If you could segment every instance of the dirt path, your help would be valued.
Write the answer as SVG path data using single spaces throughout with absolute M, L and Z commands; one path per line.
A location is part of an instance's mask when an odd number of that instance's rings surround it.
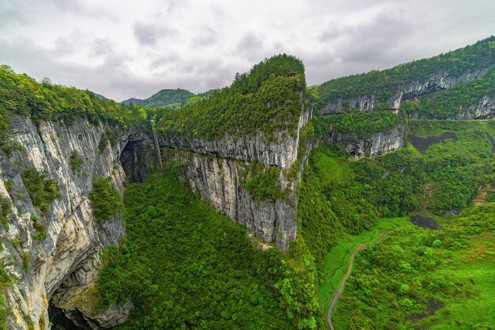
M 352 254 L 350 259 L 348 268 L 346 273 L 342 279 L 332 301 L 329 307 L 327 314 L 327 319 L 329 326 L 331 330 L 335 330 L 332 321 L 332 312 L 338 300 L 344 289 L 346 282 L 352 271 L 353 263 L 354 258 L 357 253 L 369 247 L 367 243 L 357 245 Z M 381 234 L 374 242 L 376 243 L 382 240 L 386 234 L 390 233 L 392 231 L 388 231 Z

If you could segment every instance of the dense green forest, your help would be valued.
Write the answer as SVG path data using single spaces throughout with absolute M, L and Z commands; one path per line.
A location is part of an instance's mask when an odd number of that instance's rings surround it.
M 458 77 L 468 72 L 473 72 L 484 69 L 493 68 L 495 55 L 495 37 L 490 37 L 469 46 L 437 56 L 431 58 L 414 61 L 399 65 L 391 69 L 381 71 L 373 70 L 368 73 L 360 74 L 331 80 L 320 85 L 317 92 L 318 93 L 317 110 L 329 103 L 335 102 L 340 98 L 344 99 L 355 96 L 370 95 L 376 95 L 379 102 L 384 102 L 402 87 L 411 82 L 415 81 L 422 82 L 434 76 L 446 73 L 452 78 Z
M 161 107 L 170 108 L 179 108 L 186 104 L 188 100 L 195 96 L 195 94 L 187 90 L 181 89 L 165 89 L 160 91 L 148 98 L 144 99 L 137 99 L 133 98 L 123 101 L 122 104 L 128 105 L 133 104 L 146 107 L 147 108 L 157 108 Z
M 105 265 L 100 273 L 97 291 L 100 306 L 110 306 L 116 303 L 132 301 L 136 307 L 130 321 L 119 328 L 126 329 L 198 328 L 207 329 L 230 329 L 234 328 L 263 329 L 316 328 L 319 314 L 318 305 L 307 282 L 307 270 L 298 270 L 286 256 L 277 249 L 260 250 L 248 239 L 246 230 L 215 210 L 190 192 L 188 188 L 177 179 L 176 174 L 181 174 L 181 167 L 169 166 L 162 175 L 152 175 L 143 183 L 130 184 L 125 191 L 125 223 L 127 234 L 122 246 L 108 248 L 104 254 Z
M 493 217 L 491 204 L 469 209 L 482 187 L 489 187 L 495 183 L 495 167 L 489 135 L 495 134 L 495 122 L 457 121 L 408 121 L 408 133 L 425 138 L 447 132 L 454 133 L 458 140 L 450 139 L 430 145 L 423 154 L 409 144 L 402 150 L 372 159 L 368 158 L 349 162 L 345 153 L 334 146 L 323 146 L 312 152 L 304 176 L 298 209 L 301 227 L 300 233 L 316 261 L 320 283 L 320 304 L 328 306 L 326 298 L 338 284 L 343 273 L 336 265 L 344 268 L 344 262 L 358 243 L 369 242 L 356 240 L 353 235 L 374 230 L 376 223 L 389 222 L 388 228 L 394 230 L 379 244 L 375 244 L 372 249 L 360 253 L 356 258 L 356 267 L 335 314 L 336 328 L 352 329 L 371 328 L 409 328 L 423 324 L 438 324 L 440 329 L 479 324 L 482 328 L 494 321 L 488 317 L 475 318 L 476 296 L 483 295 L 488 301 L 477 306 L 488 312 L 495 297 L 482 291 L 490 283 L 485 273 L 494 251 L 491 245 L 484 247 L 488 256 L 478 263 L 464 263 L 462 255 L 476 253 L 475 248 L 491 235 Z M 462 213 L 459 217 L 437 217 L 444 227 L 434 233 L 411 224 L 405 219 L 393 219 L 417 212 L 442 215 Z M 469 300 L 469 314 L 466 319 L 449 317 L 448 311 L 457 311 L 463 299 L 454 293 L 470 279 L 481 285 L 477 288 L 468 282 L 473 299 Z M 446 308 L 430 319 L 431 305 L 440 304 Z M 461 269 L 451 277 L 449 262 Z M 467 243 L 473 234 L 480 235 L 476 244 Z M 353 242 L 345 251 L 339 249 L 346 241 Z M 493 196 L 488 195 L 483 203 L 488 203 Z M 416 324 L 411 320 L 421 314 Z
M 99 309 L 131 301 L 134 307 L 131 317 L 120 329 L 200 328 L 205 329 L 307 329 L 326 328 L 324 314 L 352 250 L 360 242 L 370 243 L 370 247 L 357 255 L 353 274 L 333 316 L 338 329 L 394 329 L 430 327 L 434 329 L 468 328 L 489 329 L 495 322 L 493 279 L 495 212 L 495 166 L 494 153 L 495 121 L 414 120 L 406 118 L 416 113 L 425 118 L 449 118 L 479 101 L 483 96 L 494 96 L 495 70 L 485 76 L 461 85 L 403 102 L 398 114 L 381 107 L 377 111 L 316 117 L 300 132 L 299 159 L 288 172 L 252 161 L 240 175 L 240 184 L 256 201 L 283 199 L 288 196 L 280 183 L 280 173 L 293 180 L 308 157 L 297 192 L 298 234 L 287 253 L 274 248 L 260 249 L 246 230 L 205 203 L 185 185 L 182 165 L 168 162 L 162 174 L 151 175 L 143 183 L 127 183 L 123 203 L 108 179 L 96 177 L 90 198 L 96 220 L 101 223 L 123 212 L 127 235 L 118 246 L 108 247 L 103 254 L 103 263 L 93 295 Z M 120 129 L 134 129 L 149 132 L 148 119 L 156 119 L 160 135 L 183 135 L 207 139 L 248 136 L 264 131 L 266 142 L 276 141 L 278 131 L 294 134 L 302 109 L 310 108 L 310 98 L 316 107 L 353 95 L 375 94 L 382 103 L 404 84 L 447 72 L 452 77 L 494 66 L 495 36 L 468 47 L 428 59 L 403 64 L 391 69 L 337 79 L 307 90 L 302 62 L 291 55 L 279 55 L 263 61 L 244 74 L 237 74 L 231 86 L 196 95 L 184 90 L 164 90 L 136 105 L 122 105 L 89 92 L 52 84 L 48 80 L 38 83 L 26 75 L 14 73 L 8 66 L 0 66 L 0 146 L 7 155 L 17 147 L 9 138 L 8 129 L 14 115 L 31 116 L 34 121 L 59 120 L 69 124 L 81 117 L 115 126 L 103 135 L 99 148 L 103 150 L 107 142 L 116 143 Z M 362 139 L 397 126 L 405 125 L 409 138 L 404 149 L 374 158 L 350 160 L 345 152 L 335 145 L 325 145 L 321 139 L 328 130 L 353 134 Z M 21 175 L 34 206 L 44 213 L 59 194 L 59 186 L 45 174 L 28 167 Z M 442 226 L 435 231 L 418 227 L 409 222 L 408 216 L 418 214 L 429 216 Z M 8 200 L 0 199 L 0 222 L 7 227 L 10 208 Z M 13 284 L 13 280 L 0 263 L 0 289 Z M 46 239 L 45 223 L 31 218 L 38 232 L 34 239 Z M 80 156 L 72 153 L 69 164 L 74 173 L 80 170 Z M 6 316 L 0 308 L 0 326 Z M 304 154 L 310 146 L 315 147 L 309 155 Z M 0 294 L 0 307 L 6 298 Z M 375 241 L 383 233 L 383 241 Z
M 289 134 L 294 134 L 299 118 L 306 88 L 304 74 L 304 67 L 301 61 L 291 56 L 285 55 L 278 55 L 256 65 L 247 74 L 237 74 L 231 86 L 219 90 L 205 99 L 176 110 L 170 110 L 162 114 L 158 127 L 163 134 L 186 135 L 211 139 L 218 139 L 227 134 L 232 136 L 251 135 L 258 131 L 265 132 L 267 141 L 275 139 L 274 132 L 288 130 Z
M 384 132 L 399 125 L 400 123 L 405 121 L 404 116 L 396 114 L 389 110 L 381 110 L 383 111 L 359 112 L 352 114 L 339 114 L 320 117 L 321 124 L 323 124 L 325 130 L 330 131 L 346 133 L 355 135 L 361 138 L 366 138 L 375 133 Z
M 490 73 L 483 77 L 474 80 L 468 83 L 457 85 L 445 90 L 439 91 L 433 94 L 427 95 L 412 100 L 402 101 L 401 108 L 407 115 L 419 115 L 423 118 L 442 119 L 450 118 L 456 115 L 467 111 L 469 107 L 478 105 L 484 97 L 495 98 L 495 70 L 492 70 Z
M 134 126 L 144 128 L 146 116 L 144 109 L 133 106 L 124 106 L 89 91 L 81 91 L 73 87 L 69 87 L 53 84 L 46 78 L 41 84 L 25 74 L 17 74 L 7 66 L 3 65 L 0 69 L 0 144 L 6 144 L 7 131 L 12 114 L 16 114 L 26 116 L 30 115 L 35 121 L 46 120 L 63 120 L 70 123 L 79 117 L 85 117 L 95 122 L 101 121 L 126 128 Z
M 406 218 L 389 219 L 392 230 L 388 232 L 382 241 L 361 252 L 355 260 L 354 269 L 335 312 L 334 324 L 337 329 L 402 329 L 420 328 L 439 329 L 491 329 L 495 321 L 495 295 L 493 291 L 493 264 L 495 260 L 495 246 L 493 242 L 495 230 L 495 205 L 492 201 L 485 204 L 464 210 L 459 216 L 435 217 L 442 227 L 437 230 L 426 229 L 414 225 Z

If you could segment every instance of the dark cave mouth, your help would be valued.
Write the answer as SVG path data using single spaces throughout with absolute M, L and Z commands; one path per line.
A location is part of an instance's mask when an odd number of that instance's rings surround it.
M 51 302 L 48 309 L 49 320 L 51 325 L 52 325 L 51 330 L 87 330 L 92 328 L 89 325 L 85 320 L 82 315 L 82 313 L 77 310 L 69 312 L 71 315 L 71 317 L 74 317 L 76 321 L 75 321 L 67 316 L 66 312 L 62 309 L 53 305 Z

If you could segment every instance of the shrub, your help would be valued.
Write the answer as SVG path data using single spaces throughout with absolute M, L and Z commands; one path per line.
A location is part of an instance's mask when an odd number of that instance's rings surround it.
M 73 151 L 70 156 L 69 163 L 72 170 L 76 174 L 80 172 L 80 168 L 82 163 L 82 159 L 80 157 L 77 152 Z
M 258 162 L 253 162 L 249 167 L 244 174 L 245 180 L 243 186 L 249 193 L 254 200 L 275 200 L 284 198 L 285 194 L 281 188 L 279 178 L 280 169 L 274 166 L 265 167 Z
M 442 241 L 437 239 L 435 239 L 432 244 L 432 247 L 437 248 L 441 247 L 442 243 Z
M 407 309 L 408 309 L 414 306 L 414 304 L 410 299 L 406 298 L 402 300 L 401 305 Z
M 10 212 L 11 208 L 11 205 L 9 200 L 5 198 L 0 198 L 0 223 L 5 227 L 3 228 L 8 228 L 9 224 L 8 223 L 8 216 Z
M 114 217 L 116 213 L 121 212 L 123 206 L 118 191 L 114 188 L 109 180 L 102 177 L 96 177 L 94 181 L 93 191 L 90 195 L 90 199 L 93 210 L 94 216 L 97 221 L 106 221 Z
M 38 240 L 42 240 L 46 239 L 46 225 L 43 223 L 35 221 L 33 224 L 33 228 L 38 231 L 37 232 L 37 233 L 33 235 L 33 239 Z
M 48 179 L 48 178 L 46 173 L 39 173 L 34 167 L 30 167 L 25 170 L 22 174 L 22 179 L 34 206 L 39 208 L 44 214 L 48 209 L 49 204 L 56 198 L 60 197 L 59 189 L 57 183 L 52 179 Z
M 401 284 L 400 288 L 399 290 L 401 294 L 406 294 L 408 293 L 410 288 L 409 289 L 409 285 L 405 284 Z

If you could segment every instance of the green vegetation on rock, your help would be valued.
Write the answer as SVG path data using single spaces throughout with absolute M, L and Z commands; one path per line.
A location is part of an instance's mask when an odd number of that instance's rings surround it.
M 130 320 L 119 328 L 125 329 L 146 328 L 177 328 L 230 329 L 240 327 L 248 329 L 282 329 L 317 328 L 318 305 L 314 299 L 314 290 L 305 268 L 297 267 L 281 252 L 273 248 L 263 251 L 259 249 L 248 239 L 246 229 L 216 211 L 190 192 L 173 174 L 181 172 L 176 168 L 168 167 L 161 176 L 153 174 L 142 183 L 130 184 L 124 193 L 126 235 L 123 247 L 109 247 L 104 254 L 104 262 L 96 289 L 101 307 L 131 301 L 135 308 Z
M 469 72 L 473 72 L 495 66 L 494 60 L 495 56 L 495 47 L 494 45 L 495 37 L 490 37 L 469 46 L 437 56 L 431 58 L 414 61 L 399 65 L 391 69 L 380 71 L 373 70 L 368 73 L 356 75 L 335 79 L 321 84 L 318 89 L 318 109 L 329 103 L 334 103 L 339 99 L 346 99 L 353 97 L 371 95 L 375 95 L 378 101 L 382 102 L 386 102 L 389 97 L 398 92 L 400 88 L 413 81 L 423 82 L 432 77 L 448 73 L 448 77 L 455 78 Z
M 102 177 L 96 177 L 94 181 L 92 194 L 89 195 L 94 216 L 97 221 L 103 222 L 111 219 L 118 213 L 122 212 L 122 202 L 120 196 L 118 192 L 113 186 L 109 179 L 106 179 Z
M 409 115 L 419 114 L 422 118 L 431 118 L 440 119 L 451 118 L 456 115 L 468 112 L 470 106 L 476 106 L 481 102 L 484 97 L 488 97 L 495 98 L 495 70 L 493 70 L 485 76 L 464 84 L 457 85 L 430 95 L 426 95 L 415 99 L 402 102 L 401 109 Z
M 59 189 L 57 183 L 53 179 L 49 179 L 47 174 L 38 172 L 35 167 L 29 167 L 23 171 L 22 175 L 22 179 L 34 206 L 39 208 L 42 213 L 47 213 L 48 208 L 52 201 L 60 196 Z
M 399 125 L 404 120 L 403 116 L 394 113 L 394 112 L 387 110 L 382 111 L 360 112 L 349 114 L 345 114 L 325 116 L 320 119 L 327 125 L 326 128 L 329 131 L 335 131 L 344 133 L 353 134 L 361 138 L 366 138 L 375 133 L 384 132 Z
M 279 131 L 294 134 L 302 109 L 302 104 L 305 99 L 305 88 L 304 67 L 302 62 L 291 56 L 285 55 L 279 55 L 265 61 L 253 67 L 248 74 L 236 75 L 236 79 L 230 87 L 220 89 L 205 100 L 189 105 L 177 110 L 170 110 L 164 113 L 158 124 L 160 132 L 165 134 L 198 137 L 212 140 L 221 138 L 227 135 L 237 137 L 245 135 L 253 135 L 257 132 L 264 132 L 266 141 L 274 141 L 277 137 L 273 134 Z
M 16 74 L 9 66 L 4 65 L 0 67 L 0 142 L 0 148 L 3 146 L 12 114 L 16 114 L 26 116 L 30 115 L 35 121 L 48 120 L 63 120 L 68 123 L 72 123 L 76 118 L 85 117 L 93 121 L 100 121 L 125 127 L 135 126 L 142 128 L 146 114 L 143 109 L 135 106 L 124 106 L 89 91 L 81 91 L 73 87 L 68 87 L 52 84 L 46 78 L 41 84 L 25 74 Z
M 285 198 L 285 193 L 281 188 L 279 179 L 281 170 L 275 166 L 264 166 L 256 161 L 250 164 L 243 174 L 245 179 L 243 186 L 249 193 L 254 200 L 276 200 Z

